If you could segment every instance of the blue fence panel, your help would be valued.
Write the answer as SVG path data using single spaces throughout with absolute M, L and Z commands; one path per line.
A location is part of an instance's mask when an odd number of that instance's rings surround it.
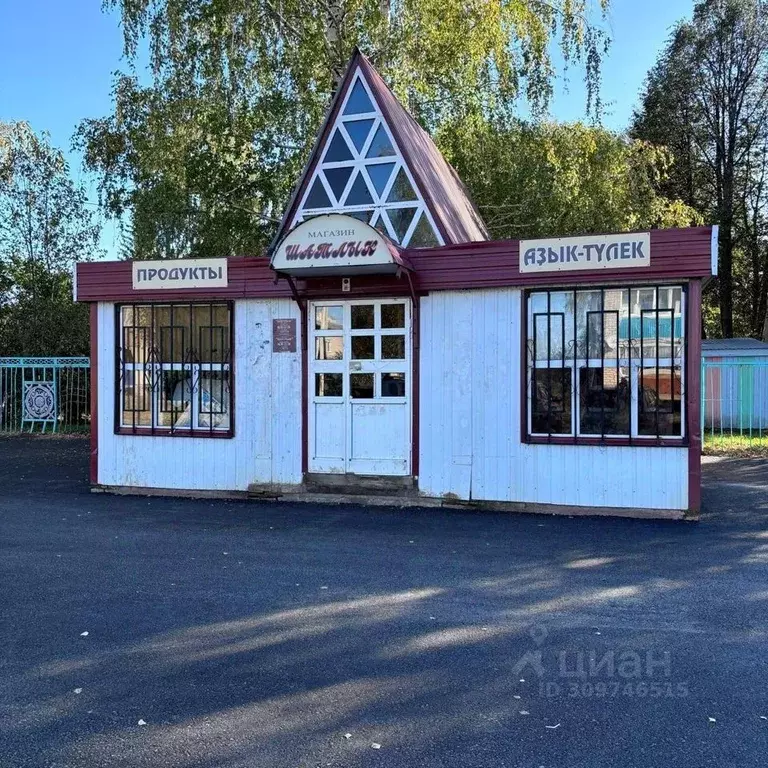
M 739 438 L 745 441 L 762 441 L 768 437 L 768 358 L 713 358 L 704 360 L 702 364 L 702 431 L 705 438 Z
M 38 358 L 17 357 L 13 358 L 0 358 L 0 432 L 88 432 L 90 425 L 90 363 L 88 358 L 74 358 L 60 357 Z

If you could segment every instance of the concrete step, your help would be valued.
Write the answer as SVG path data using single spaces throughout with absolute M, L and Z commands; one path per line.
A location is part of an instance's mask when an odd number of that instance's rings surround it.
M 402 499 L 418 497 L 417 483 L 413 476 L 370 476 L 351 474 L 334 474 L 306 473 L 304 477 L 303 490 L 309 494 L 323 494 L 361 496 L 376 496 L 397 497 Z

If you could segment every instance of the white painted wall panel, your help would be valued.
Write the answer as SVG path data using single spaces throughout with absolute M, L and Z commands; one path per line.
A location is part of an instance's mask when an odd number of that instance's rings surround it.
M 420 491 L 429 496 L 453 495 L 466 499 L 627 508 L 683 509 L 687 507 L 687 448 L 527 445 L 520 440 L 521 292 L 515 288 L 483 291 L 437 292 L 421 299 L 420 392 Z
M 297 484 L 301 482 L 301 352 L 272 354 L 272 320 L 276 318 L 295 318 L 300 333 L 300 314 L 294 302 L 286 299 L 236 301 L 234 307 L 235 329 L 235 436 L 231 439 L 114 435 L 115 359 L 115 308 L 113 303 L 100 303 L 98 310 L 99 451 L 98 464 L 98 483 L 107 485 L 198 490 L 245 490 L 253 483 Z

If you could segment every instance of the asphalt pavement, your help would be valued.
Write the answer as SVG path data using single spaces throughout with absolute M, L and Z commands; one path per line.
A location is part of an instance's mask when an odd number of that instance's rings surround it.
M 768 462 L 757 460 L 726 460 L 705 464 L 704 512 L 699 523 L 555 517 L 471 511 L 395 509 L 91 495 L 87 483 L 88 444 L 83 439 L 13 438 L 0 440 L 0 767 L 312 768 L 322 766 L 580 768 L 765 767 L 768 757 Z

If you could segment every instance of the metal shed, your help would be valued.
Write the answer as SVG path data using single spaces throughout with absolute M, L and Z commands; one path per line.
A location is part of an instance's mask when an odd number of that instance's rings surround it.
M 768 343 L 749 338 L 706 340 L 702 341 L 702 413 L 704 430 L 715 435 L 725 432 L 752 435 L 755 431 L 759 435 L 768 428 Z

